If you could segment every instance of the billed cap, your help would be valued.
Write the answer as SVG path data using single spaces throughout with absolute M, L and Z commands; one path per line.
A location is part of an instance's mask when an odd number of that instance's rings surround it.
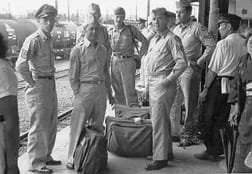
M 125 15 L 126 14 L 124 9 L 121 7 L 117 7 L 114 11 L 114 15 Z
M 43 5 L 39 8 L 35 14 L 35 17 L 38 18 L 52 16 L 56 17 L 57 15 L 57 9 L 54 7 L 50 5 L 46 4 Z
M 241 20 L 241 17 L 238 16 L 234 14 L 221 14 L 217 24 L 219 25 L 219 24 L 224 23 L 228 23 L 235 24 L 233 23 L 239 24 Z

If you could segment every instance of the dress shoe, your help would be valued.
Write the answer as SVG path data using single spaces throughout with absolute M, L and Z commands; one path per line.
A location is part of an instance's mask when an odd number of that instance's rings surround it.
M 74 164 L 69 162 L 66 164 L 66 168 L 70 170 L 74 170 Z
M 159 170 L 165 167 L 167 167 L 168 163 L 167 165 L 167 160 L 155 160 L 157 161 L 153 161 L 152 163 L 146 165 L 145 170 L 149 170 L 147 171 L 154 170 Z
M 37 169 L 30 169 L 29 171 L 34 173 L 41 174 L 49 174 L 53 173 L 53 170 L 49 168 L 48 169 L 45 165 L 44 167 Z
M 49 160 L 51 161 L 47 161 L 46 164 L 47 165 L 61 165 L 62 164 L 60 160 Z
M 204 152 L 199 154 L 194 154 L 194 157 L 201 160 L 206 160 L 214 162 L 217 162 L 218 161 L 217 156 L 212 155 L 207 153 L 208 152 Z

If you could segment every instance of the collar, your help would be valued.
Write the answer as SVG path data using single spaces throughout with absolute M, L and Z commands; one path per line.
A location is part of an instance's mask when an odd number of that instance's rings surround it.
M 92 46 L 92 43 L 85 37 L 84 36 L 84 41 L 83 42 L 84 46 L 88 48 L 88 47 Z M 97 43 L 93 44 L 96 45 L 97 45 Z
M 167 28 L 166 30 L 160 33 L 156 33 L 155 35 L 156 37 L 160 36 L 161 38 L 165 38 L 170 30 Z
M 51 34 L 49 34 L 49 36 L 44 33 L 41 29 L 38 29 L 38 32 L 43 41 L 50 40 L 51 38 Z
M 192 24 L 192 21 L 187 22 L 189 23 L 184 24 L 180 23 L 179 26 L 179 27 L 183 29 L 186 28 Z

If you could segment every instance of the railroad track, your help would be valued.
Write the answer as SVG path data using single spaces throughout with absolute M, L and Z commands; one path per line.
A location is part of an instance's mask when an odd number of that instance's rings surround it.
M 70 113 L 72 112 L 72 108 L 70 109 L 69 109 L 58 115 L 58 120 L 61 121 L 67 118 Z M 28 135 L 29 131 L 30 130 L 27 131 L 22 134 L 21 134 L 19 138 L 21 142 L 22 142 L 26 140 L 27 140 Z
M 55 74 L 55 78 L 56 80 L 60 78 L 68 76 L 68 73 L 69 69 L 65 69 L 63 70 L 57 71 Z M 19 82 L 18 80 L 18 90 L 24 89 L 25 88 L 27 84 L 24 80 L 20 80 Z

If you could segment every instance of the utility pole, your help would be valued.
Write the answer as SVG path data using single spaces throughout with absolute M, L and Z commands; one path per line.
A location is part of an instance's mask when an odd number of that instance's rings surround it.
M 150 0 L 147 0 L 147 20 L 150 14 Z
M 55 7 L 57 10 L 58 12 L 58 0 L 55 0 Z
M 68 21 L 70 21 L 70 5 L 69 0 L 67 0 L 67 4 L 68 14 Z

